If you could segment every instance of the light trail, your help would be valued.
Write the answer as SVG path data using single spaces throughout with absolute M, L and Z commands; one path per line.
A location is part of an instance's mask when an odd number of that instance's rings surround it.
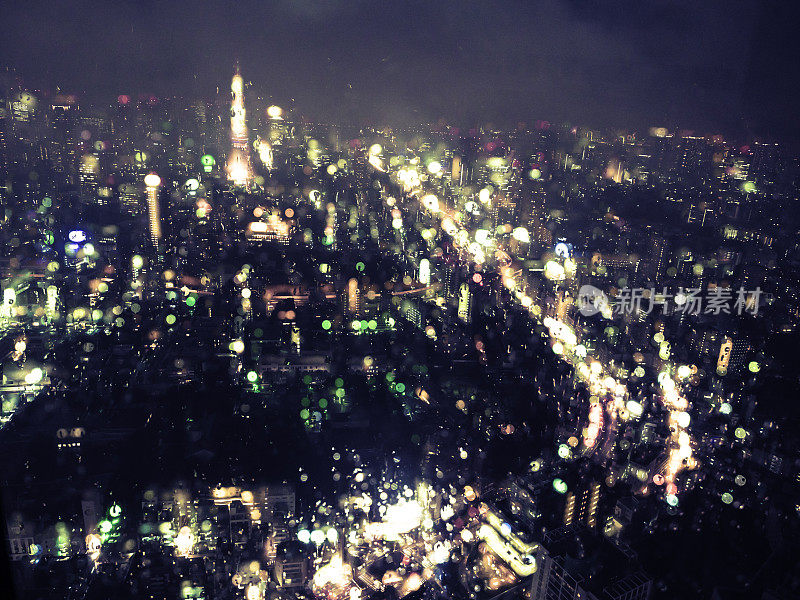
M 573 367 L 580 380 L 584 381 L 593 397 L 610 399 L 606 405 L 610 419 L 609 430 L 616 431 L 616 419 L 639 418 L 628 411 L 626 401 L 629 396 L 627 384 L 613 376 L 609 368 L 598 360 L 590 356 L 569 325 L 550 317 L 541 318 L 545 310 L 519 288 L 517 278 L 521 272 L 518 262 L 508 250 L 499 249 L 495 256 L 510 259 L 501 261 L 496 270 L 504 286 L 534 320 L 547 328 L 552 350 Z M 677 491 L 676 478 L 682 470 L 696 468 L 697 462 L 693 455 L 693 443 L 689 434 L 688 401 L 680 392 L 672 374 L 679 372 L 672 363 L 664 361 L 665 366 L 658 377 L 661 403 L 669 410 L 668 423 L 671 432 L 667 449 L 668 456 L 664 476 L 667 501 L 671 504 L 677 504 Z M 460 213 L 446 209 L 434 194 L 423 191 L 419 175 L 413 167 L 402 168 L 394 174 L 409 199 L 416 199 L 425 212 L 438 220 L 440 228 L 451 237 L 457 250 L 480 268 L 487 264 L 487 254 L 484 247 L 462 223 Z M 602 406 L 599 401 L 590 408 L 588 425 L 583 434 L 584 449 L 589 452 L 596 444 L 603 425 Z M 562 269 L 564 278 L 574 275 L 575 264 L 567 265 L 568 269 Z M 610 319 L 610 308 L 603 316 Z

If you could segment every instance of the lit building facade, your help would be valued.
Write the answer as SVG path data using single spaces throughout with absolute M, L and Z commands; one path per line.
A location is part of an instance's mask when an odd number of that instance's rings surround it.
M 158 197 L 161 180 L 159 176 L 154 173 L 150 173 L 145 178 L 146 192 L 148 211 L 148 222 L 150 239 L 153 246 L 157 248 L 162 236 L 161 227 L 160 210 Z

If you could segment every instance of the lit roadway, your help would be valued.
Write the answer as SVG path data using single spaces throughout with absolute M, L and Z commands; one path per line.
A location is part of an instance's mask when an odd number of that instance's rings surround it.
M 508 248 L 490 249 L 491 244 L 481 244 L 476 241 L 477 230 L 469 230 L 462 223 L 459 214 L 446 208 L 439 200 L 434 190 L 425 189 L 416 172 L 412 176 L 408 174 L 415 166 L 393 174 L 403 190 L 403 202 L 394 202 L 393 206 L 399 210 L 408 206 L 414 209 L 422 208 L 435 224 L 452 238 L 461 258 L 480 266 L 492 266 L 510 293 L 532 316 L 549 330 L 551 343 L 555 352 L 572 365 L 577 375 L 587 386 L 592 395 L 609 399 L 602 411 L 606 415 L 602 422 L 611 421 L 613 426 L 606 428 L 601 450 L 605 458 L 609 456 L 616 438 L 617 421 L 622 415 L 629 417 L 626 401 L 629 397 L 627 383 L 612 376 L 607 366 L 587 355 L 571 328 L 545 315 L 545 307 L 536 305 L 533 299 L 522 291 L 516 278 L 521 270 L 521 262 Z M 681 382 L 689 375 L 682 375 L 669 363 L 664 360 L 664 370 L 658 378 L 661 390 L 660 399 L 669 412 L 668 419 L 672 434 L 667 443 L 668 459 L 664 476 L 667 498 L 677 502 L 675 478 L 682 469 L 696 467 L 691 440 L 688 434 L 688 403 L 680 391 Z M 599 424 L 597 432 L 589 439 L 584 439 L 584 450 L 592 450 L 598 443 L 603 424 Z M 562 277 L 574 276 L 566 269 L 562 268 Z M 406 214 L 406 218 L 410 220 L 412 215 Z

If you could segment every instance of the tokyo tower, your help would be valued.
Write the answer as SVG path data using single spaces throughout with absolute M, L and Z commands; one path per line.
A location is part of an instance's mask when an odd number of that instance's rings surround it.
M 243 80 L 237 63 L 236 71 L 233 77 L 231 85 L 231 149 L 226 168 L 228 179 L 238 186 L 248 186 L 252 178 L 252 169 L 250 160 L 243 89 Z

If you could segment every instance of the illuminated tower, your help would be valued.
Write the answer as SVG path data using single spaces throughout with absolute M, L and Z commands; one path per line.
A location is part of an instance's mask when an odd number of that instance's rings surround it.
M 231 82 L 231 152 L 228 159 L 227 168 L 228 179 L 236 185 L 243 186 L 248 186 L 253 175 L 250 161 L 243 89 L 243 81 L 237 64 L 236 72 Z
M 358 279 L 352 278 L 348 281 L 347 288 L 347 312 L 355 316 L 360 316 L 361 310 L 361 297 Z
M 146 190 L 148 210 L 148 218 L 150 239 L 154 247 L 157 248 L 161 235 L 160 210 L 158 198 L 159 188 L 161 184 L 161 179 L 156 173 L 150 173 L 144 179 Z
M 468 283 L 462 283 L 459 289 L 458 304 L 457 315 L 465 324 L 470 324 L 472 320 L 472 293 Z
M 430 285 L 431 279 L 431 275 L 430 262 L 427 258 L 420 259 L 418 279 L 421 284 L 426 286 Z
M 283 111 L 279 106 L 273 105 L 267 108 L 267 115 L 269 119 L 269 143 L 273 146 L 281 146 L 287 134 L 287 126 L 283 116 Z

